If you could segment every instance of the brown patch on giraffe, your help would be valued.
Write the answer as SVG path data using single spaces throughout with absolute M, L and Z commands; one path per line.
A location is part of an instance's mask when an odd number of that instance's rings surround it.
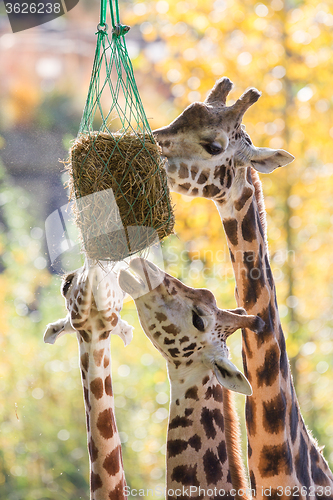
M 185 412 L 185 416 L 187 417 L 191 415 L 192 415 L 192 414 L 194 410 L 194 408 L 186 408 L 184 414 Z
M 201 185 L 206 183 L 208 179 L 210 174 L 209 171 L 206 170 L 201 172 L 197 180 L 197 184 Z
M 168 351 L 171 357 L 179 357 L 177 356 L 181 353 L 180 352 L 178 348 L 171 348 L 169 349 L 168 350 Z
M 181 162 L 180 165 L 179 172 L 178 170 L 178 175 L 180 179 L 185 179 L 189 177 L 189 173 L 188 166 L 183 162 Z
M 176 164 L 168 162 L 167 167 L 167 169 L 168 173 L 172 173 L 176 172 L 178 167 L 177 166 Z
M 214 185 L 215 184 L 211 184 L 209 185 L 205 185 L 203 188 L 203 196 L 208 198 L 212 198 L 217 195 L 220 191 L 220 189 L 219 187 Z
M 328 478 L 321 468 L 319 462 L 321 457 L 320 452 L 315 448 L 317 447 L 313 446 L 312 447 L 310 451 L 311 471 L 311 476 L 313 481 L 316 485 L 327 486 L 330 484 Z
M 187 341 L 189 341 L 189 337 L 187 336 L 182 337 L 180 340 L 179 338 L 179 343 L 181 344 Z
M 193 351 L 197 345 L 195 342 L 193 343 L 192 343 L 183 349 L 183 352 L 189 351 Z
M 100 433 L 105 439 L 109 439 L 113 437 L 115 430 L 115 421 L 111 407 L 101 412 L 100 413 L 97 420 L 97 424 L 96 425 Z
M 92 471 L 91 473 L 90 482 L 91 491 L 94 492 L 98 489 L 102 487 L 103 485 L 101 478 L 99 475 L 100 474 L 96 474 Z
M 193 420 L 189 419 L 190 418 L 177 416 L 173 418 L 173 419 L 169 424 L 169 429 L 175 429 L 173 428 L 183 427 L 183 428 L 187 427 L 191 427 L 193 423 Z
M 243 277 L 244 284 L 243 289 L 244 302 L 247 308 L 253 307 L 259 299 L 262 289 L 265 285 L 264 276 L 260 256 L 256 256 L 255 252 L 251 251 L 243 252 L 243 257 L 244 269 L 242 269 L 241 273 Z
M 86 380 L 86 376 L 84 371 L 81 369 L 81 375 L 83 380 Z
M 286 350 L 286 344 L 284 335 L 282 329 L 281 324 L 279 328 L 280 333 L 279 340 L 279 344 L 281 353 L 280 358 L 280 369 L 282 376 L 286 381 L 289 375 L 289 362 Z
M 205 453 L 203 457 L 203 465 L 207 483 L 207 485 L 213 485 L 217 484 L 217 482 L 221 480 L 223 476 L 222 468 L 219 459 L 211 449 L 208 449 Z
M 230 189 L 232 183 L 232 179 L 233 177 L 229 169 L 227 173 L 227 177 L 226 188 L 229 189 Z M 229 160 L 229 166 L 231 166 L 231 160 Z
M 193 386 L 186 391 L 185 395 L 185 399 L 193 399 L 197 401 L 199 400 L 198 395 L 198 388 L 197 386 Z
M 211 398 L 212 396 L 216 402 L 222 402 L 223 400 L 223 394 L 222 387 L 218 384 L 219 385 L 210 386 L 208 387 L 206 392 L 205 394 L 205 398 L 206 400 Z
M 190 183 L 186 183 L 184 184 L 180 184 L 179 183 L 178 188 L 185 193 L 188 192 L 191 187 L 191 184 Z
M 121 447 L 119 444 L 112 452 L 107 455 L 103 463 L 103 467 L 107 472 L 110 476 L 114 476 L 118 473 L 120 469 L 121 459 Z
M 110 491 L 109 496 L 109 500 L 123 500 L 124 498 L 124 489 L 126 485 L 123 479 L 122 478 L 112 491 Z
M 180 333 L 181 329 L 176 326 L 177 325 L 171 324 L 167 326 L 162 326 L 162 328 L 165 332 L 176 336 L 176 335 Z
M 193 359 L 191 359 L 187 361 L 185 365 L 188 366 L 189 366 L 193 363 Z
M 224 180 L 226 172 L 226 166 L 224 165 L 222 165 L 215 168 L 214 176 L 214 179 L 220 178 L 219 179 L 222 187 L 224 184 Z
M 281 391 L 277 396 L 266 402 L 263 402 L 263 426 L 266 431 L 271 434 L 277 434 L 283 431 L 286 423 L 286 411 L 287 407 L 286 398 L 284 393 L 281 389 Z
M 270 349 L 268 349 L 265 355 L 265 359 L 264 363 L 261 368 L 258 368 L 256 372 L 257 378 L 258 387 L 267 386 L 272 386 L 279 374 L 279 359 L 280 353 L 279 349 L 277 345 L 273 345 Z
M 93 355 L 96 366 L 98 366 L 98 368 L 101 364 L 104 352 L 104 349 L 99 349 L 101 350 L 95 350 L 93 351 Z
M 161 336 L 161 332 L 158 331 L 153 334 L 153 338 L 157 339 L 156 340 Z
M 265 324 L 261 331 L 257 333 L 256 340 L 257 338 L 257 344 L 258 350 L 262 345 L 262 344 L 268 341 L 272 338 L 274 327 L 275 312 L 271 302 L 270 302 L 267 308 L 263 309 L 261 313 L 258 314 L 262 319 L 265 323 Z
M 171 476 L 171 480 L 175 481 L 185 486 L 199 486 L 200 484 L 197 478 L 197 463 L 193 466 L 189 465 L 180 465 L 175 467 L 172 472 Z
M 109 366 L 110 362 L 110 357 L 107 355 L 105 355 L 104 358 L 104 364 L 103 362 L 104 368 L 107 368 Z
M 238 200 L 235 201 L 234 205 L 237 211 L 239 211 L 243 209 L 245 205 L 248 200 L 252 195 L 253 194 L 253 190 L 251 188 L 247 187 L 245 187 L 241 196 Z
M 191 192 L 192 197 L 193 196 L 197 196 L 199 192 L 198 188 L 193 188 Z
M 200 422 L 202 425 L 206 435 L 207 439 L 215 439 L 217 433 L 214 424 L 214 418 L 213 413 L 209 408 L 203 407 L 201 413 Z
M 90 432 L 90 417 L 87 411 L 86 414 L 86 423 L 87 431 Z
M 299 480 L 301 485 L 305 486 L 306 488 L 310 488 L 311 483 L 309 475 L 310 470 L 309 469 L 309 463 L 308 448 L 302 433 L 300 435 L 300 441 L 299 452 L 295 459 L 295 469 L 297 477 Z
M 147 303 L 144 303 L 144 306 L 149 310 L 151 310 L 151 306 Z
M 166 345 L 170 345 L 175 343 L 175 339 L 174 338 L 172 339 L 167 338 L 169 337 L 165 337 L 164 340 L 164 344 Z
M 88 449 L 90 457 L 90 459 L 92 463 L 96 461 L 98 457 L 98 450 L 92 437 L 91 437 L 89 442 L 88 445 Z
M 90 343 L 91 340 L 89 334 L 84 330 L 79 330 L 77 329 L 75 324 L 73 322 L 73 326 L 78 332 L 86 343 Z
M 117 324 L 119 320 L 118 316 L 117 314 L 113 312 L 110 318 L 107 318 L 107 319 L 111 324 L 112 327 L 115 327 Z
M 112 397 L 113 395 L 112 386 L 111 377 L 109 374 L 105 379 L 104 384 L 105 388 L 105 392 L 108 396 Z
M 282 474 L 291 475 L 293 470 L 292 459 L 290 448 L 288 443 L 284 443 L 280 445 L 264 445 L 261 451 L 259 463 L 259 469 L 261 477 L 271 477 L 276 476 Z
M 241 227 L 242 233 L 244 240 L 250 242 L 254 241 L 257 237 L 257 229 L 254 205 L 252 202 L 247 212 L 243 219 Z
M 249 477 L 250 475 L 250 480 L 251 488 L 252 490 L 257 491 L 256 485 L 256 481 L 255 476 L 253 470 L 250 470 Z
M 247 430 L 249 435 L 254 436 L 256 433 L 256 405 L 255 401 L 253 397 L 248 397 L 246 401 L 246 407 L 245 411 L 246 415 L 246 420 Z
M 200 436 L 197 433 L 190 438 L 188 440 L 188 444 L 194 449 L 198 452 L 201 448 L 202 444 Z
M 220 428 L 223 433 L 224 430 L 224 418 L 222 412 L 220 411 L 221 410 L 217 408 L 212 411 L 214 420 L 216 425 Z
M 298 427 L 299 421 L 299 414 L 297 404 L 295 400 L 293 384 L 289 384 L 291 385 L 291 389 L 292 401 L 289 415 L 290 417 L 290 432 L 292 443 L 294 444 L 296 440 L 297 436 Z
M 84 398 L 86 405 L 86 406 L 90 412 L 91 408 L 89 394 L 89 392 L 87 388 L 85 387 L 83 388 L 84 394 Z
M 99 330 L 104 330 L 105 326 L 105 323 L 103 319 L 102 318 L 98 318 L 97 322 L 96 323 L 96 329 Z
M 236 246 L 238 243 L 238 237 L 237 233 L 238 223 L 236 219 L 224 219 L 223 222 L 224 229 L 226 233 L 227 237 L 232 245 Z
M 192 180 L 194 180 L 199 170 L 200 169 L 196 166 L 194 164 L 191 168 L 191 174 Z
M 167 316 L 164 314 L 160 312 L 156 312 L 155 314 L 155 318 L 156 318 L 158 322 L 166 321 L 167 320 Z
M 210 377 L 207 375 L 203 378 L 202 383 L 203 386 L 207 384 L 206 383 L 210 380 Z
M 189 443 L 185 440 L 180 439 L 176 439 L 174 440 L 169 440 L 167 443 L 167 448 L 168 458 L 171 458 L 176 456 L 180 454 L 184 451 L 185 451 Z
M 149 331 L 151 331 L 155 329 L 156 328 L 156 324 L 151 324 L 148 328 Z
M 104 385 L 102 379 L 99 377 L 90 382 L 90 390 L 97 400 L 102 398 L 102 397 L 104 393 Z

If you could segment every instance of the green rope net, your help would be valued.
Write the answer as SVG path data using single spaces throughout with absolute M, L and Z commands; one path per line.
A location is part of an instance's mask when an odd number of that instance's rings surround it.
M 174 219 L 163 161 L 147 120 L 135 80 L 132 66 L 125 43 L 125 35 L 130 29 L 120 23 L 117 0 L 101 0 L 101 11 L 97 34 L 97 44 L 88 94 L 77 138 L 70 151 L 70 159 L 68 164 L 70 195 L 75 201 L 75 221 L 79 228 L 84 250 L 89 259 L 118 261 L 156 243 L 173 232 Z M 107 5 L 110 9 L 112 32 L 110 39 L 106 22 Z

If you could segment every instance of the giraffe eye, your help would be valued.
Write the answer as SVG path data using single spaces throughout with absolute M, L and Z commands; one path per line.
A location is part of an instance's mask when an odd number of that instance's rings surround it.
M 213 155 L 217 155 L 220 154 L 223 150 L 223 149 L 222 145 L 218 142 L 213 141 L 215 142 L 204 144 L 203 143 L 203 147 L 209 154 Z
M 194 311 L 192 311 L 192 322 L 194 327 L 198 330 L 202 332 L 204 331 L 205 327 L 204 322 L 200 316 Z
M 61 293 L 65 298 L 67 294 L 74 277 L 74 274 L 69 274 L 71 275 L 66 276 L 62 285 Z

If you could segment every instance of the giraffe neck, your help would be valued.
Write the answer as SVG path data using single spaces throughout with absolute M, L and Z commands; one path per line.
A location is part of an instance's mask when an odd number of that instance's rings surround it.
M 238 420 L 228 391 L 221 388 L 212 372 L 206 372 L 198 377 L 197 383 L 189 383 L 175 376 L 175 369 L 169 366 L 169 376 L 171 383 L 171 398 L 167 442 L 167 499 L 172 500 L 176 499 L 181 500 L 190 497 L 194 499 L 233 498 L 247 499 L 248 488 L 242 463 L 239 442 L 239 433 Z M 236 491 L 241 493 L 235 495 Z
M 280 492 L 279 487 L 306 488 L 331 487 L 333 497 L 333 477 L 324 459 L 306 428 L 300 412 L 287 356 L 285 340 L 279 317 L 274 281 L 269 262 L 265 230 L 265 219 L 260 182 L 256 173 L 249 168 L 243 183 L 236 181 L 237 191 L 234 197 L 233 209 L 227 213 L 224 205 L 216 204 L 222 219 L 225 230 L 236 281 L 236 297 L 238 304 L 246 309 L 247 313 L 259 315 L 267 323 L 261 334 L 254 334 L 247 329 L 243 330 L 243 349 L 244 371 L 253 388 L 253 395 L 247 398 L 246 407 L 246 420 L 248 440 L 248 461 L 252 488 L 256 490 L 258 499 L 262 496 L 263 488 L 272 488 L 273 496 Z
M 90 482 L 91 500 L 123 500 L 127 498 L 125 491 L 126 485 L 122 459 L 121 444 L 115 420 L 114 402 L 111 379 L 110 335 L 105 339 L 88 342 L 83 341 L 81 335 L 78 334 L 80 357 L 80 364 L 86 412 L 86 418 L 89 456 L 90 460 Z

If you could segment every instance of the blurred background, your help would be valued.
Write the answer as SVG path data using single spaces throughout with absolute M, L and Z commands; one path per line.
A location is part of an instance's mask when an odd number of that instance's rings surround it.
M 148 0 L 144 2 L 120 1 L 121 22 L 132 26 L 126 40 L 144 107 L 152 129 L 167 124 L 192 101 L 203 100 L 216 79 L 226 74 L 236 85 L 229 98 L 231 104 L 248 86 L 256 86 L 264 95 L 246 114 L 244 122 L 255 145 L 286 149 L 297 158 L 291 165 L 262 178 L 267 212 L 270 255 L 291 366 L 303 417 L 333 467 L 333 281 L 333 198 L 332 122 L 333 3 L 304 0 L 239 1 L 235 0 Z M 74 336 L 64 336 L 53 346 L 42 343 L 45 325 L 66 315 L 60 291 L 60 270 L 50 265 L 45 237 L 45 219 L 67 202 L 64 167 L 59 161 L 66 159 L 70 141 L 76 136 L 87 93 L 93 61 L 99 17 L 99 1 L 82 0 L 66 15 L 41 26 L 13 34 L 2 3 L 0 7 L 0 307 L 0 497 L 10 500 L 75 500 L 89 498 L 88 461 L 82 392 L 78 364 L 77 342 Z M 136 328 L 133 341 L 125 350 L 119 338 L 112 338 L 113 378 L 118 425 L 122 440 L 126 475 L 130 488 L 164 488 L 165 446 L 169 391 L 164 361 L 142 333 L 133 302 L 127 300 L 121 316 Z M 173 194 L 176 211 L 176 234 L 163 243 L 165 270 L 192 286 L 207 287 L 215 293 L 219 307 L 235 307 L 233 274 L 222 226 L 213 202 Z M 242 369 L 240 331 L 228 340 L 234 362 Z M 244 397 L 236 398 L 241 416 L 245 450 Z

